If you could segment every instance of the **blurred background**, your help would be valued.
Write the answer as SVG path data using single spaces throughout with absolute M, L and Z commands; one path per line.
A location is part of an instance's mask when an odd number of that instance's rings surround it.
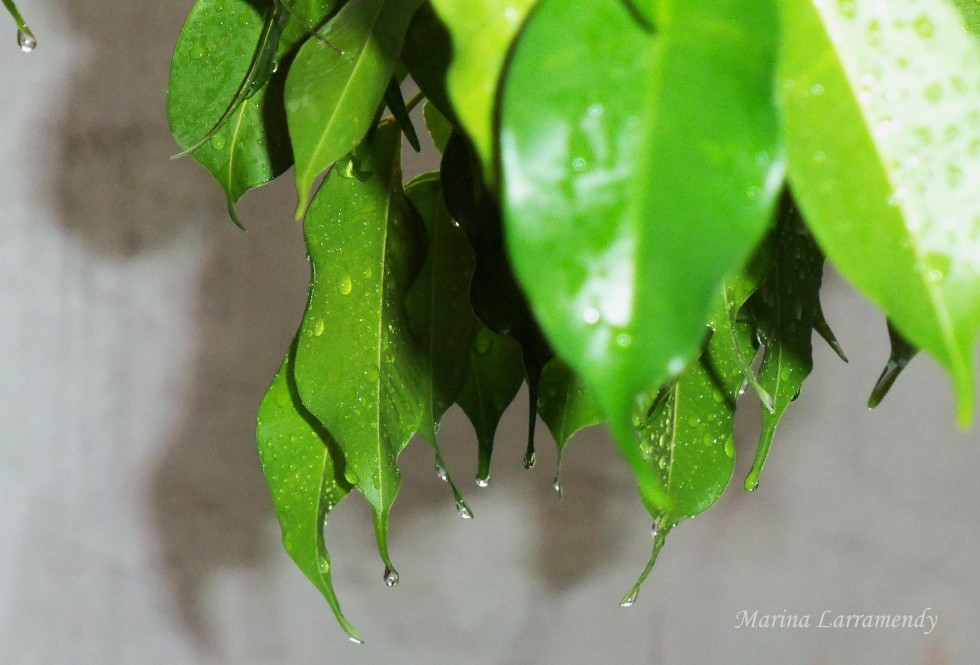
M 169 58 L 191 0 L 39 0 L 21 4 L 40 42 L 31 56 L 18 52 L 13 22 L 0 20 L 0 270 L 0 662 L 6 665 L 349 664 L 754 663 L 973 663 L 980 642 L 980 433 L 956 430 L 949 384 L 932 360 L 916 358 L 879 410 L 868 412 L 864 403 L 888 353 L 884 323 L 868 303 L 830 271 L 823 291 L 826 314 L 851 360 L 846 366 L 815 338 L 815 371 L 781 427 L 759 491 L 749 496 L 740 487 L 758 432 L 758 404 L 746 399 L 739 414 L 739 466 L 731 490 L 710 513 L 676 527 L 635 607 L 617 607 L 649 555 L 649 521 L 605 432 L 595 428 L 572 440 L 564 462 L 565 498 L 560 504 L 551 488 L 555 459 L 546 430 L 540 427 L 538 467 L 523 471 L 524 395 L 499 430 L 492 485 L 483 491 L 472 484 L 476 446 L 470 426 L 456 409 L 440 431 L 449 464 L 477 517 L 462 521 L 425 445 L 411 446 L 403 457 L 407 482 L 393 514 L 392 551 L 403 581 L 396 589 L 385 588 L 366 505 L 355 495 L 332 515 L 327 532 L 337 588 L 347 614 L 368 641 L 360 648 L 347 642 L 326 605 L 284 554 L 254 447 L 254 415 L 302 314 L 308 270 L 290 177 L 248 195 L 239 210 L 249 230 L 242 234 L 227 221 L 221 190 L 194 161 L 168 161 L 175 149 L 164 114 Z M 738 611 L 778 614 L 920 614 L 927 608 L 939 616 L 935 631 L 736 628 Z

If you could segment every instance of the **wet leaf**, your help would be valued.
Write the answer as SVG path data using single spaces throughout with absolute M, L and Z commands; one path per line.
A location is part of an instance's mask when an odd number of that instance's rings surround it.
M 480 169 L 476 157 L 462 136 L 454 133 L 445 148 L 441 169 L 446 202 L 452 214 L 466 234 L 473 248 L 476 262 L 471 294 L 473 308 L 480 320 L 495 332 L 512 337 L 521 345 L 529 392 L 528 442 L 524 462 L 526 469 L 535 464 L 534 437 L 539 381 L 544 366 L 554 355 L 540 328 L 514 275 L 504 245 L 502 222 L 498 205 L 478 174 Z
M 888 361 L 873 389 L 868 401 L 868 408 L 872 409 L 878 406 L 882 400 L 887 394 L 898 377 L 907 365 L 917 354 L 919 350 L 904 338 L 889 321 L 887 326 L 891 349 Z
M 16 6 L 13 0 L 3 0 L 3 3 L 8 12 L 15 21 L 17 25 L 17 41 L 22 51 L 27 52 L 33 51 L 37 44 L 36 38 Z
M 343 475 L 343 457 L 330 435 L 300 402 L 293 375 L 295 341 L 259 408 L 257 427 L 258 451 L 282 531 L 283 544 L 289 555 L 304 574 L 324 596 L 341 626 L 353 640 L 360 641 L 359 635 L 343 614 L 332 584 L 330 559 L 325 543 L 323 531 L 328 513 L 350 492 L 351 487 Z
M 435 146 L 440 152 L 444 151 L 453 131 L 453 126 L 445 116 L 431 102 L 426 102 L 423 108 L 423 114 L 427 128 Z
M 422 388 L 422 415 L 418 431 L 435 449 L 440 476 L 450 483 L 458 505 L 465 505 L 442 459 L 436 435 L 443 414 L 456 400 L 468 379 L 470 356 L 478 327 L 469 301 L 469 289 L 474 267 L 473 254 L 465 235 L 454 223 L 445 204 L 438 172 L 420 175 L 406 187 L 406 193 L 423 220 L 428 234 L 428 247 L 425 262 L 417 279 L 408 294 L 406 304 L 410 320 L 424 351 L 425 363 Z
M 432 6 L 444 23 L 452 39 L 452 59 L 447 72 L 446 88 L 462 127 L 472 141 L 482 165 L 482 173 L 489 183 L 494 181 L 496 132 L 494 119 L 496 111 L 500 79 L 511 45 L 527 15 L 537 0 L 470 0 L 466 3 L 455 0 L 432 0 Z
M 557 448 L 557 471 L 555 479 L 555 490 L 562 494 L 560 478 L 563 451 L 569 440 L 578 431 L 601 422 L 602 418 L 598 404 L 585 385 L 564 362 L 557 358 L 552 358 L 544 367 L 541 378 L 538 401 L 538 412 L 554 438 Z
M 409 22 L 422 0 L 351 0 L 337 12 L 320 33 L 321 39 L 309 39 L 300 49 L 290 69 L 286 84 L 285 103 L 291 141 L 296 161 L 296 182 L 300 202 L 297 217 L 305 210 L 315 178 L 360 143 L 371 126 L 395 68 Z
M 457 402 L 472 423 L 478 440 L 479 456 L 477 483 L 482 486 L 489 484 L 491 460 L 495 434 L 501 417 L 516 395 L 524 379 L 524 370 L 520 345 L 511 338 L 497 334 L 480 324 L 469 359 L 469 372 L 466 384 L 458 397 Z
M 187 19 L 177 43 L 171 69 L 168 96 L 168 117 L 175 140 L 210 172 L 224 189 L 233 221 L 238 222 L 233 206 L 246 192 L 275 178 L 292 164 L 282 100 L 283 77 L 272 75 L 270 59 L 281 29 L 280 16 L 267 9 L 265 15 L 252 3 L 245 0 L 198 0 Z
M 556 350 L 588 384 L 600 402 L 619 446 L 638 479 L 642 497 L 652 513 L 665 509 L 666 494 L 641 456 L 631 424 L 635 401 L 681 371 L 701 347 L 707 318 L 723 278 L 744 264 L 767 228 L 782 184 L 783 165 L 776 110 L 770 100 L 778 30 L 774 1 L 659 2 L 656 38 L 646 31 L 621 2 L 580 3 L 573 0 L 542 0 L 530 17 L 515 48 L 503 90 L 501 153 L 508 248 L 536 315 Z
M 980 181 L 980 79 L 980 40 L 969 33 L 957 8 L 945 1 L 894 0 L 885 4 L 814 0 L 783 2 L 784 47 L 780 91 L 786 126 L 792 188 L 809 226 L 836 269 L 879 306 L 904 337 L 936 358 L 950 373 L 956 386 L 958 418 L 965 426 L 971 419 L 974 406 L 974 356 L 980 329 L 980 202 L 971 184 Z
M 278 5 L 282 6 L 288 15 L 288 20 L 282 32 L 280 39 L 277 58 L 281 61 L 295 55 L 295 51 L 308 39 L 324 39 L 317 32 L 340 4 L 340 0 L 274 0 Z
M 764 348 L 758 375 L 759 382 L 772 398 L 773 410 L 763 409 L 761 434 L 754 463 L 744 483 L 746 491 L 755 491 L 770 449 L 777 425 L 791 402 L 799 395 L 802 385 L 812 368 L 812 334 L 821 310 L 819 300 L 824 257 L 792 204 L 786 207 L 776 228 L 775 253 L 767 277 L 752 302 L 759 338 Z
M 399 159 L 400 132 L 392 121 L 381 125 L 369 143 L 358 149 L 359 177 L 346 178 L 337 170 L 330 173 L 312 203 L 304 226 L 314 276 L 299 338 L 295 374 L 302 401 L 336 439 L 346 459 L 346 476 L 373 508 L 379 551 L 387 567 L 394 572 L 388 555 L 387 532 L 389 513 L 402 480 L 395 460 L 419 426 L 425 362 L 410 329 L 403 302 L 421 266 L 424 244 L 402 192 Z

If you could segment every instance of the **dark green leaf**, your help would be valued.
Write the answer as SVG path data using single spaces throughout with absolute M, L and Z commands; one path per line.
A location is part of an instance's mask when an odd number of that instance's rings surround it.
M 874 387 L 868 401 L 868 408 L 872 409 L 878 406 L 902 371 L 917 354 L 919 350 L 905 339 L 894 327 L 889 320 L 887 325 L 891 348 L 889 359 Z
M 258 451 L 282 531 L 282 537 L 285 549 L 303 573 L 325 597 L 341 626 L 354 641 L 361 642 L 357 632 L 344 616 L 332 585 L 330 560 L 323 533 L 327 515 L 352 489 L 343 476 L 343 458 L 329 434 L 301 403 L 293 377 L 294 343 L 259 408 L 257 427 Z
M 246 191 L 270 181 L 289 167 L 292 162 L 282 104 L 283 77 L 275 76 L 265 85 L 253 89 L 253 83 L 266 74 L 272 75 L 271 69 L 264 70 L 281 28 L 278 14 L 264 15 L 248 0 L 198 0 L 188 17 L 177 43 L 171 70 L 168 97 L 168 117 L 174 137 L 182 148 L 192 150 L 193 157 L 210 171 L 225 191 L 232 219 L 238 223 L 232 207 Z
M 772 410 L 762 409 L 762 431 L 754 463 L 744 483 L 745 489 L 753 492 L 756 488 L 778 424 L 790 403 L 798 396 L 804 381 L 812 369 L 812 335 L 820 309 L 819 296 L 824 258 L 793 205 L 788 205 L 776 228 L 775 254 L 767 277 L 753 301 L 753 310 L 758 328 L 758 335 L 764 347 L 758 378 L 762 386 L 773 399 Z
M 335 437 L 346 459 L 346 476 L 365 497 L 374 510 L 379 551 L 387 567 L 393 572 L 387 549 L 388 516 L 402 480 L 395 460 L 416 430 L 420 419 L 424 361 L 411 332 L 404 306 L 406 295 L 420 268 L 424 246 L 402 190 L 399 156 L 400 133 L 393 121 L 381 125 L 370 142 L 358 149 L 359 177 L 346 178 L 337 170 L 330 173 L 313 201 L 304 226 L 313 275 L 310 296 L 300 333 L 295 372 L 297 384 L 303 403 Z
M 423 114 L 427 128 L 435 146 L 440 152 L 444 152 L 447 144 L 453 132 L 453 127 L 449 120 L 442 114 L 436 106 L 429 102 L 426 102 L 423 108 Z
M 495 433 L 501 417 L 514 398 L 523 381 L 524 370 L 520 345 L 512 339 L 494 332 L 480 324 L 469 360 L 469 374 L 467 382 L 456 401 L 472 422 L 477 437 L 479 450 L 479 464 L 476 478 L 478 485 L 486 487 L 490 479 L 490 467 Z
M 394 72 L 409 21 L 422 0 L 349 0 L 319 33 L 322 39 L 310 39 L 301 48 L 290 68 L 286 86 L 285 103 L 290 136 L 296 161 L 296 179 L 299 198 L 298 218 L 305 210 L 315 178 L 360 143 L 374 120 L 388 83 Z
M 299 46 L 309 38 L 324 39 L 316 33 L 323 24 L 337 8 L 341 0 L 274 0 L 277 4 L 282 6 L 289 15 L 289 19 L 283 30 L 280 38 L 277 58 L 281 61 L 290 57 Z
M 446 92 L 448 67 L 453 55 L 451 40 L 448 31 L 430 5 L 426 3 L 417 11 L 410 24 L 403 49 L 402 60 L 414 81 L 430 103 L 437 107 L 442 114 L 458 126 L 452 106 Z
M 556 350 L 590 386 L 603 408 L 617 442 L 638 479 L 642 497 L 652 513 L 666 508 L 667 496 L 640 455 L 631 423 L 635 401 L 681 371 L 702 344 L 707 319 L 723 278 L 743 265 L 767 228 L 782 184 L 783 160 L 772 88 L 778 35 L 777 12 L 774 0 L 660 1 L 655 39 L 620 1 L 541 0 L 516 45 L 504 85 L 501 150 L 508 249 L 536 315 Z
M 555 488 L 561 497 L 562 489 L 560 479 L 562 455 L 569 439 L 578 431 L 601 422 L 602 418 L 597 402 L 584 384 L 565 363 L 558 358 L 552 358 L 545 366 L 542 373 L 538 401 L 538 412 L 554 438 L 557 448 L 557 470 L 555 480 Z
M 544 337 L 511 268 L 504 246 L 503 231 L 499 208 L 478 174 L 481 168 L 463 136 L 454 133 L 445 148 L 441 170 L 446 201 L 453 216 L 468 236 L 474 251 L 476 263 L 471 292 L 473 308 L 480 320 L 495 332 L 512 337 L 521 345 L 529 390 L 529 409 L 528 442 L 524 463 L 527 469 L 535 464 L 534 441 L 538 389 L 541 372 L 554 353 Z
M 392 77 L 386 90 L 384 98 L 386 104 L 405 135 L 410 145 L 416 152 L 420 152 L 421 148 L 418 137 L 402 94 L 399 81 L 397 77 Z
M 824 251 L 843 275 L 879 306 L 903 336 L 938 359 L 954 379 L 960 423 L 971 421 L 975 388 L 974 361 L 980 329 L 980 202 L 972 185 L 980 181 L 980 87 L 976 83 L 980 62 L 980 41 L 965 28 L 963 17 L 951 3 L 896 0 L 887 3 L 783 1 L 784 44 L 780 90 L 786 128 L 791 185 L 805 218 Z

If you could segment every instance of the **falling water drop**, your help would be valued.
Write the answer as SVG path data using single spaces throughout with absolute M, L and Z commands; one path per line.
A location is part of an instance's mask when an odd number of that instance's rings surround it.
M 33 52 L 37 45 L 36 39 L 30 31 L 20 27 L 17 32 L 17 42 L 22 52 L 28 53 Z
M 470 508 L 461 500 L 457 500 L 456 504 L 456 508 L 461 518 L 466 519 L 473 519 L 473 514 Z
M 386 567 L 384 571 L 383 579 L 385 583 L 388 587 L 392 587 L 396 586 L 399 582 L 399 576 L 397 572 L 391 569 Z

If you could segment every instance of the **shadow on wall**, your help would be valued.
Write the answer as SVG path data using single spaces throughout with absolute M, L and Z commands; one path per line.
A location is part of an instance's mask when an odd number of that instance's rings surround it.
M 66 105 L 59 129 L 60 152 L 50 191 L 67 234 L 81 238 L 92 250 L 112 259 L 126 259 L 188 238 L 203 245 L 204 260 L 194 310 L 194 373 L 179 382 L 189 385 L 179 423 L 168 437 L 146 492 L 146 510 L 160 544 L 159 559 L 184 628 L 202 648 L 212 650 L 211 627 L 203 594 L 208 579 L 219 570 L 232 567 L 262 568 L 282 553 L 265 545 L 271 508 L 254 445 L 254 417 L 261 398 L 296 327 L 305 302 L 308 273 L 299 225 L 288 222 L 295 197 L 289 180 L 248 196 L 240 212 L 251 233 L 243 235 L 226 220 L 222 193 L 207 173 L 189 160 L 168 161 L 176 149 L 165 118 L 165 96 L 172 48 L 191 4 L 136 0 L 111 5 L 97 0 L 61 0 L 61 11 L 68 25 L 88 47 L 87 56 L 64 93 Z M 580 564 L 581 557 L 598 561 L 615 556 L 618 540 L 605 519 L 569 519 L 570 511 L 546 508 L 536 513 L 539 524 L 538 569 L 550 588 L 559 591 L 573 586 L 594 567 Z M 609 480 L 601 470 L 611 450 L 600 444 L 596 455 L 570 455 L 566 476 L 600 515 Z M 442 488 L 418 494 L 423 500 L 402 513 L 402 519 L 445 507 L 446 495 Z M 408 482 L 433 475 L 429 460 L 406 472 Z M 542 468 L 532 481 L 550 495 L 550 470 Z M 470 446 L 472 432 L 443 433 Z M 579 552 L 575 562 L 560 563 L 570 550 Z M 128 368 L 129 381 L 139 380 L 139 367 Z M 551 445 L 542 427 L 538 445 Z M 536 495 L 536 501 L 551 504 L 552 497 Z M 107 445 L 126 446 L 126 441 L 111 441 Z M 498 459 L 498 466 L 515 461 Z

